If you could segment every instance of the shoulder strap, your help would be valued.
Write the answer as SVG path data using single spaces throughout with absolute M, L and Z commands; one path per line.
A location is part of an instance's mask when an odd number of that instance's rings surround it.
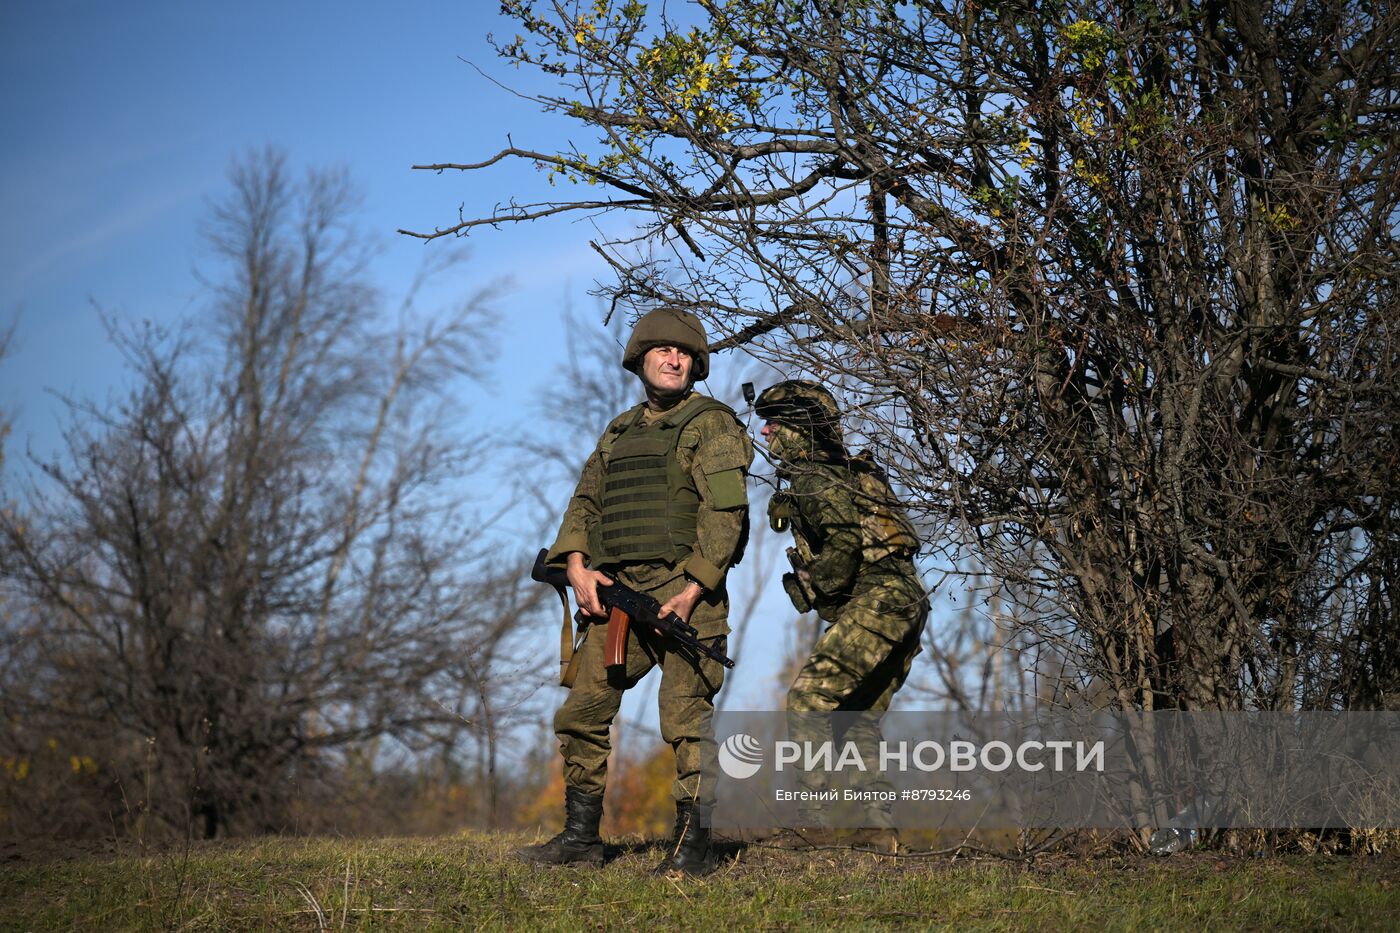
M 616 438 L 633 426 L 641 419 L 646 403 L 643 402 L 633 408 L 626 411 L 606 430 L 598 445 L 598 449 L 606 462 Z
M 873 456 L 868 449 L 849 459 L 849 465 L 855 472 L 869 474 L 888 484 L 888 474 L 884 468 Z
M 730 407 L 712 397 L 697 395 L 694 401 L 684 404 L 680 409 L 660 419 L 660 423 L 672 428 L 681 429 L 698 416 L 712 410 L 722 410 L 726 412 L 737 421 L 737 416 Z

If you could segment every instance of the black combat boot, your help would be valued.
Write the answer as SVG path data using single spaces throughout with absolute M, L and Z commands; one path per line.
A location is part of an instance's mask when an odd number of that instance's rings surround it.
M 697 806 L 693 800 L 676 801 L 676 821 L 672 838 L 667 843 L 666 858 L 655 870 L 657 874 L 679 873 L 691 877 L 696 877 L 708 874 L 716 867 L 710 848 L 710 820 L 712 808 Z
M 546 842 L 517 850 L 517 854 L 525 860 L 545 864 L 587 863 L 600 866 L 604 859 L 604 849 L 598 832 L 603 808 L 603 795 L 588 794 L 571 788 L 566 788 L 566 816 L 563 831 Z

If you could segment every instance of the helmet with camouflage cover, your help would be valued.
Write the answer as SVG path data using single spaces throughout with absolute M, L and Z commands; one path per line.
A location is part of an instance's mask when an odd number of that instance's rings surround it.
M 796 432 L 798 438 L 779 438 L 780 444 L 776 448 L 770 439 L 770 447 L 776 456 L 786 460 L 801 459 L 809 456 L 826 457 L 844 452 L 840 408 L 831 393 L 816 383 L 804 380 L 788 380 L 769 387 L 755 400 L 754 411 L 760 418 Z
M 622 366 L 630 372 L 639 373 L 643 355 L 651 348 L 657 346 L 674 346 L 688 351 L 693 359 L 691 378 L 693 382 L 704 380 L 708 373 L 708 338 L 703 325 L 695 315 L 678 309 L 660 308 L 647 313 L 637 321 L 624 352 Z
M 839 445 L 842 441 L 842 433 L 840 425 L 841 411 L 835 399 L 828 390 L 814 382 L 803 380 L 788 380 L 773 385 L 760 394 L 754 403 L 754 412 L 764 420 L 778 422 L 809 431 Z

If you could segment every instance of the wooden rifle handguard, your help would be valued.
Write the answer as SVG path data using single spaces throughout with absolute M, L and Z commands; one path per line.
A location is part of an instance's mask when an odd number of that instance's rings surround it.
M 622 610 L 613 606 L 609 613 L 607 627 L 607 636 L 605 650 L 606 665 L 610 667 L 617 666 L 624 666 L 630 617 Z

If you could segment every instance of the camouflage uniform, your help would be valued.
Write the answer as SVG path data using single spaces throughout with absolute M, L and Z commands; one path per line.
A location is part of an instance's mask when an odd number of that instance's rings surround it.
M 659 702 L 662 735 L 676 753 L 677 777 L 671 793 L 677 801 L 692 799 L 705 806 L 713 804 L 716 748 L 712 729 L 713 699 L 722 685 L 724 669 L 716 662 L 679 653 L 666 641 L 636 625 L 630 627 L 625 672 L 604 667 L 602 631 L 590 634 L 582 649 L 578 678 L 554 720 L 563 756 L 565 785 L 598 795 L 603 792 L 610 746 L 609 729 L 621 703 L 622 694 L 658 663 L 662 669 Z M 724 407 L 698 414 L 682 428 L 675 448 L 679 465 L 700 496 L 695 549 L 674 565 L 659 562 L 592 566 L 664 603 L 693 580 L 706 589 L 689 620 L 702 638 L 711 639 L 722 651 L 729 631 L 725 573 L 738 555 L 747 531 L 747 500 L 742 482 L 753 456 L 751 441 L 732 412 Z M 568 552 L 590 553 L 590 531 L 601 513 L 600 495 L 610 444 L 639 414 L 643 421 L 659 418 L 643 405 L 623 413 L 611 423 L 584 468 L 548 560 L 560 563 Z M 693 392 L 682 404 L 662 415 L 679 415 L 705 397 Z
M 788 696 L 788 709 L 797 711 L 885 710 L 908 674 L 930 606 L 909 552 L 892 552 L 869 560 L 871 549 L 862 544 L 859 484 L 851 467 L 842 464 L 808 463 L 783 468 L 779 474 L 789 479 L 793 534 L 804 542 L 797 549 L 812 554 L 806 566 L 809 573 L 812 606 L 829 625 L 793 683 Z
M 787 698 L 795 740 L 856 742 L 870 761 L 879 742 L 878 720 L 908 676 L 929 611 L 929 603 L 913 560 L 918 541 L 881 469 L 866 456 L 849 458 L 840 443 L 839 413 L 827 392 L 809 383 L 789 382 L 770 388 L 757 402 L 756 412 L 775 425 L 769 446 L 782 463 L 777 474 L 787 487 L 770 501 L 770 522 L 779 532 L 790 527 L 795 539 L 795 562 L 806 574 L 786 574 L 783 584 L 798 611 L 815 610 L 828 625 L 791 685 Z M 799 417 L 799 412 L 782 406 L 784 396 L 805 394 L 827 410 L 821 416 Z M 829 713 L 860 711 L 875 714 L 857 718 L 843 735 L 831 736 Z M 868 808 L 867 826 L 890 826 L 887 808 Z M 875 771 L 862 787 L 887 791 L 890 786 Z M 807 790 L 817 789 L 816 775 L 799 779 Z M 819 822 L 816 813 L 808 813 L 810 822 Z

